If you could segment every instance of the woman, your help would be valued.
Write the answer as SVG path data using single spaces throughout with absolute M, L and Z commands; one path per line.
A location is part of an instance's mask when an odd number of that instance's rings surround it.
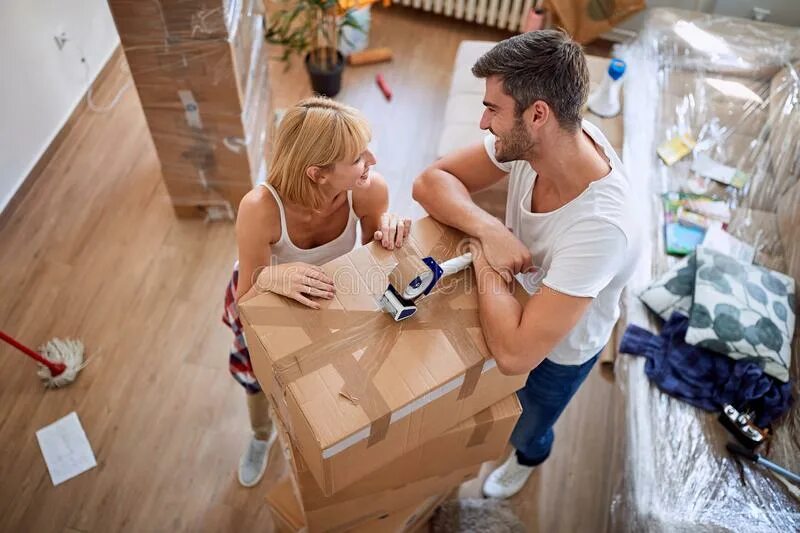
M 375 238 L 388 250 L 403 246 L 410 228 L 410 220 L 387 213 L 389 187 L 380 175 L 370 171 L 376 160 L 367 147 L 370 137 L 370 129 L 365 119 L 357 110 L 329 99 L 316 97 L 303 100 L 287 111 L 278 128 L 268 183 L 257 186 L 244 197 L 240 205 L 236 227 L 238 250 L 238 262 L 226 292 L 223 321 L 234 331 L 235 338 L 230 355 L 230 372 L 246 391 L 253 435 L 239 465 L 239 482 L 248 488 L 258 483 L 266 469 L 268 453 L 276 435 L 269 413 L 267 400 L 253 373 L 236 302 L 256 284 L 256 290 L 266 290 L 292 298 L 314 310 L 320 307 L 315 299 L 332 299 L 335 293 L 333 282 L 319 266 L 352 250 L 356 246 L 357 226 L 361 227 L 362 245 Z

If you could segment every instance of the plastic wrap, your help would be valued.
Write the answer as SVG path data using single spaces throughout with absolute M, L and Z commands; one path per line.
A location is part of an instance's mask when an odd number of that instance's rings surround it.
M 677 10 L 653 9 L 642 33 L 633 43 L 620 47 L 617 54 L 629 63 L 625 87 L 625 143 L 622 155 L 635 193 L 643 199 L 645 221 L 650 220 L 643 258 L 625 296 L 621 329 L 631 322 L 657 331 L 659 320 L 645 309 L 635 296 L 675 260 L 665 254 L 660 194 L 668 191 L 703 192 L 717 195 L 733 209 L 728 232 L 757 247 L 756 263 L 786 272 L 800 281 L 800 134 L 799 29 Z M 663 394 L 647 381 L 642 358 L 619 356 L 615 370 L 625 403 L 624 468 L 613 505 L 614 530 L 641 531 L 800 531 L 800 500 L 765 468 L 732 460 L 724 446 L 731 438 L 713 416 Z M 758 452 L 795 472 L 800 471 L 800 401 L 775 427 L 772 441 Z M 751 176 L 741 189 L 697 176 L 692 167 L 698 153 Z M 691 154 L 668 167 L 656 154 L 657 146 L 680 134 L 690 134 L 698 143 Z M 800 336 L 796 331 L 790 371 L 795 398 L 800 398 L 797 384 L 800 379 Z
M 243 195 L 266 176 L 265 147 L 269 125 L 268 57 L 264 44 L 264 14 L 259 0 L 153 0 L 144 2 L 133 0 L 110 0 L 109 4 L 161 164 L 163 179 L 177 212 L 183 216 L 204 215 L 211 206 L 231 216 Z

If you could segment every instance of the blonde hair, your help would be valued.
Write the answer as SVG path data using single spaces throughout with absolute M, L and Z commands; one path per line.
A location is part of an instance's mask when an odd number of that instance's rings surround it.
M 280 123 L 273 146 L 273 155 L 267 180 L 277 191 L 282 199 L 315 209 L 323 207 L 318 185 L 305 173 L 309 166 L 329 167 L 342 160 L 353 161 L 365 150 L 372 134 L 367 121 L 358 110 L 328 98 L 312 97 L 299 102 L 287 111 Z

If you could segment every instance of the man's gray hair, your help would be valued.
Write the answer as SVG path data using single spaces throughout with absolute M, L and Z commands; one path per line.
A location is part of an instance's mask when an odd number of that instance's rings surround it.
M 588 96 L 589 78 L 585 57 L 581 46 L 570 38 L 564 30 L 538 30 L 514 36 L 500 42 L 478 59 L 472 69 L 472 74 L 481 79 L 496 75 L 500 77 L 505 92 L 515 100 L 517 116 L 521 115 L 530 105 L 539 100 L 548 104 L 561 127 L 570 132 L 576 131 L 580 126 L 583 106 Z

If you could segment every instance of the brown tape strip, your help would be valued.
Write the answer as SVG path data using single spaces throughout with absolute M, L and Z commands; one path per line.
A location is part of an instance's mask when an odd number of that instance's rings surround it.
M 355 362 L 352 353 L 368 346 L 370 342 L 383 334 L 393 320 L 387 314 L 376 312 L 370 318 L 351 328 L 345 328 L 333 333 L 328 332 L 319 342 L 315 342 L 285 356 L 274 362 L 275 372 L 282 386 L 286 386 L 297 379 L 324 366 L 337 358 L 347 356 Z
M 370 429 L 370 434 L 367 443 L 367 448 L 383 440 L 388 432 L 391 420 L 391 412 L 387 413 L 387 414 L 372 422 Z
M 482 373 L 483 367 L 483 359 L 467 370 L 465 374 L 464 381 L 459 391 L 458 398 L 460 400 L 467 398 L 474 393 Z
M 469 448 L 483 444 L 491 431 L 494 421 L 491 411 L 491 409 L 486 409 L 476 414 L 473 418 L 476 424 L 467 442 L 466 448 Z
M 340 375 L 344 381 L 343 392 L 350 397 L 357 398 L 357 402 L 372 421 L 368 446 L 383 439 L 388 431 L 391 414 L 391 410 L 379 390 L 375 386 L 372 379 L 374 375 L 380 368 L 393 347 L 399 334 L 395 328 L 385 328 L 375 344 L 366 348 L 362 359 L 369 357 L 373 359 L 372 364 L 364 361 L 357 361 L 349 354 L 340 355 L 334 359 L 334 367 Z
M 331 461 L 322 461 L 323 468 L 324 490 L 324 494 L 333 494 L 334 490 L 333 483 L 333 478 L 332 465 Z
M 407 248 L 401 248 L 399 255 L 401 256 L 397 265 L 388 276 L 388 280 L 401 294 L 411 282 L 418 276 L 430 270 L 422 261 L 420 257 L 415 255 L 411 255 Z
M 308 308 L 300 308 L 298 303 L 298 307 L 286 308 L 279 308 L 261 307 L 248 309 L 248 321 L 257 325 L 265 325 L 283 327 L 302 327 L 309 330 L 324 330 L 326 335 L 330 333 L 331 329 L 340 329 L 347 328 L 374 317 L 377 311 L 377 306 L 375 311 L 357 311 L 335 312 L 335 310 L 321 310 L 313 314 L 313 321 L 309 320 Z

